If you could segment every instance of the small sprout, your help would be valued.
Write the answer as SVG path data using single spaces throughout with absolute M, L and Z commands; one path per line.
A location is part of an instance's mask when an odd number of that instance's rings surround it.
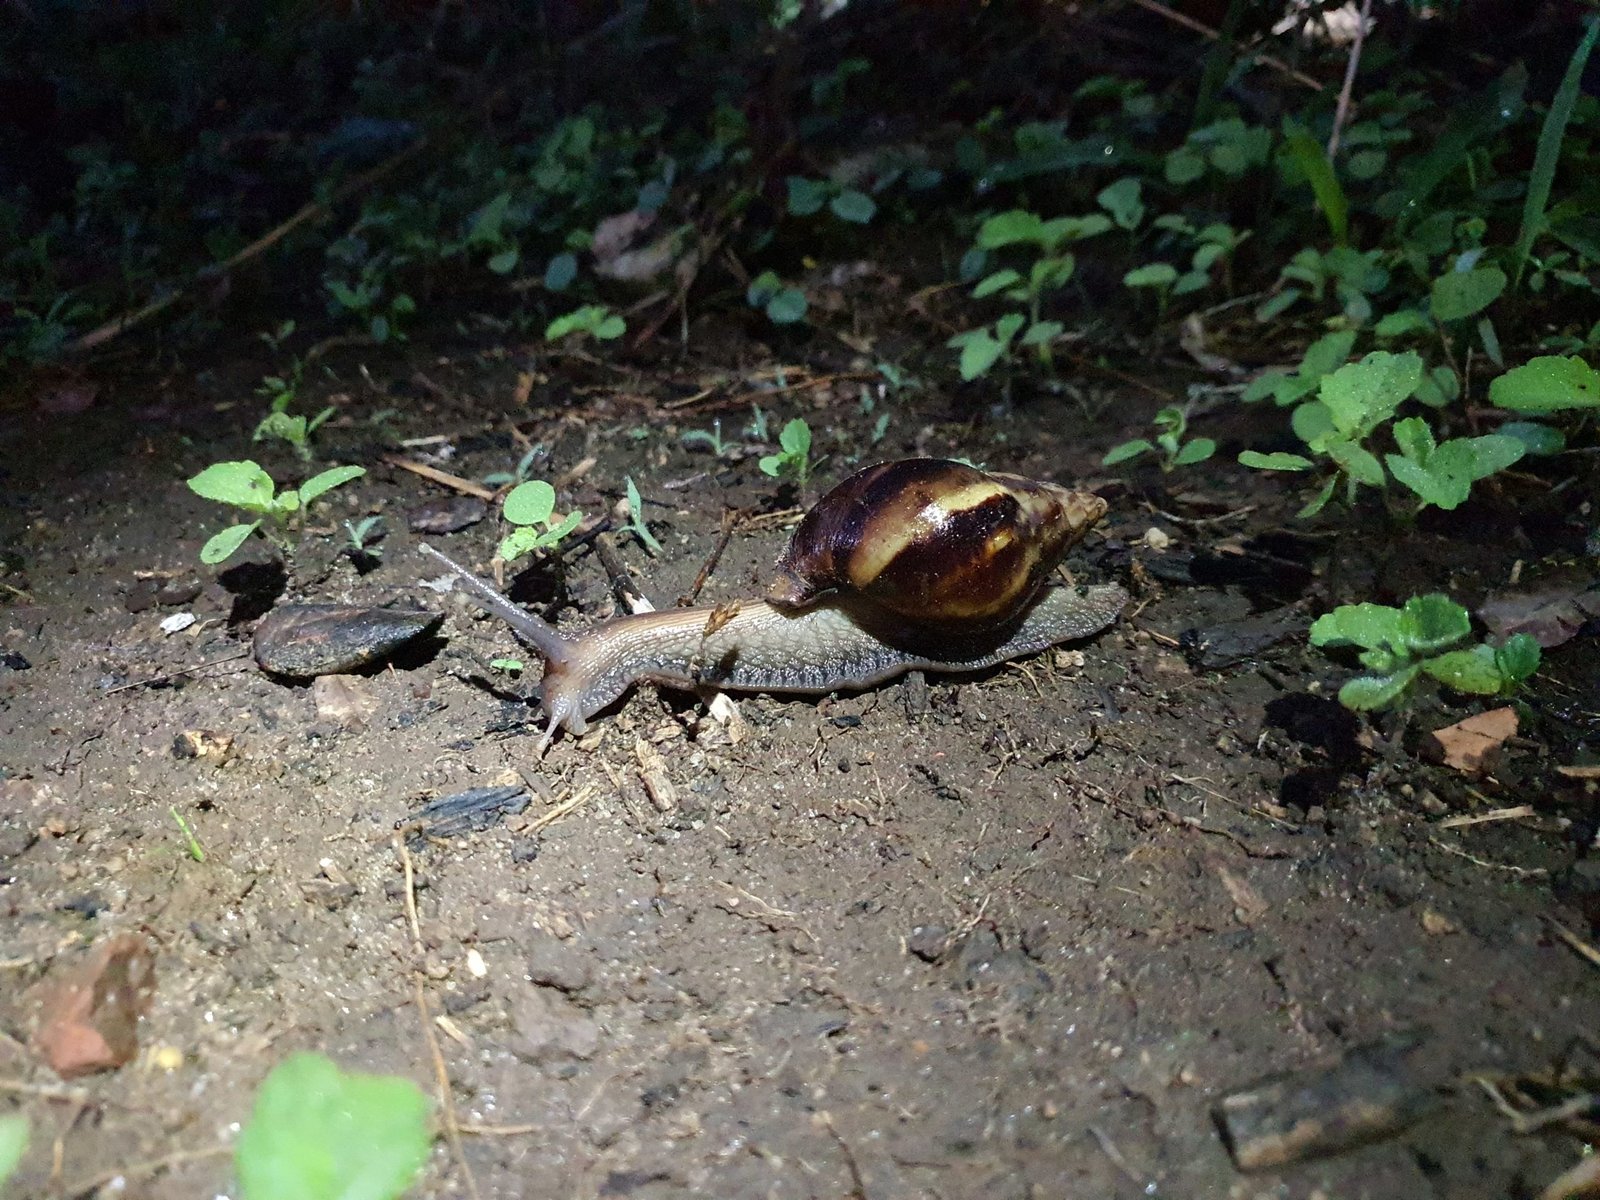
M 557 342 L 574 333 L 602 341 L 614 340 L 622 336 L 627 329 L 625 319 L 604 305 L 586 305 L 552 320 L 546 328 L 545 337 L 546 342 Z
M 1185 441 L 1187 418 L 1183 409 L 1170 405 L 1160 410 L 1152 421 L 1157 430 L 1154 441 L 1143 439 L 1130 440 L 1112 448 L 1102 459 L 1103 465 L 1113 466 L 1148 453 L 1159 453 L 1161 469 L 1165 472 L 1207 460 L 1214 454 L 1217 445 L 1213 439 L 1203 437 Z
M 759 442 L 768 442 L 769 438 L 769 415 L 757 405 L 752 403 L 752 419 L 747 426 L 746 431 L 752 440 Z
M 769 270 L 763 272 L 751 281 L 747 289 L 746 300 L 751 307 L 763 310 L 773 323 L 781 325 L 797 323 L 803 319 L 807 310 L 807 298 L 799 289 L 784 284 L 774 271 Z
M 205 862 L 205 853 L 196 835 L 187 821 L 178 811 L 175 805 L 171 805 L 168 810 L 184 837 L 188 855 L 194 862 L 201 863 Z
M 416 1085 L 404 1078 L 345 1072 L 321 1054 L 298 1053 L 276 1066 L 261 1085 L 249 1120 L 238 1137 L 234 1164 L 244 1200 L 352 1200 L 395 1200 L 409 1187 L 427 1159 L 433 1137 L 428 1127 L 428 1101 Z
M 482 477 L 482 482 L 489 486 L 498 487 L 508 484 L 519 484 L 528 481 L 534 461 L 546 451 L 543 443 L 536 443 L 520 457 L 512 472 L 494 472 Z
M 349 537 L 351 549 L 359 553 L 370 552 L 370 548 L 384 535 L 382 516 L 369 515 L 354 523 L 348 520 L 343 523 Z
M 803 419 L 796 418 L 786 423 L 779 437 L 780 453 L 761 457 L 758 464 L 762 473 L 775 478 L 793 477 L 801 491 L 805 488 L 811 469 L 810 455 L 812 436 L 809 426 Z
M 648 528 L 643 516 L 643 503 L 636 485 L 630 475 L 625 481 L 628 512 L 628 520 L 623 529 L 636 535 L 650 555 L 658 555 L 664 548 Z
M 558 521 L 554 517 L 555 489 L 543 480 L 532 480 L 520 484 L 507 494 L 503 503 L 503 514 L 507 522 L 517 527 L 502 541 L 497 553 L 503 561 L 510 562 L 536 549 L 554 548 L 581 523 L 582 514 L 574 510 Z
M 510 674 L 517 674 L 523 672 L 525 668 L 523 661 L 515 658 L 497 658 L 490 661 L 491 668 Z
M 278 492 L 270 475 L 252 460 L 216 462 L 187 481 L 188 487 L 198 495 L 256 516 L 251 522 L 232 525 L 212 536 L 201 550 L 201 561 L 214 566 L 231 557 L 252 534 L 259 531 L 287 560 L 293 552 L 288 533 L 303 526 L 305 509 L 326 492 L 365 474 L 365 469 L 357 466 L 333 467 L 306 480 L 299 488 Z
M 714 418 L 712 430 L 691 430 L 683 432 L 680 436 L 680 440 L 685 446 L 706 445 L 716 457 L 721 458 L 725 453 L 727 446 L 723 439 L 720 418 Z

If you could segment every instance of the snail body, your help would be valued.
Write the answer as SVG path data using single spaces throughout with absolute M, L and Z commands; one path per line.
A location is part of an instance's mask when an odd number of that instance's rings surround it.
M 1103 499 L 1046 483 L 996 475 L 945 460 L 913 459 L 868 468 L 838 485 L 806 515 L 780 561 L 769 599 L 615 617 L 570 634 L 517 607 L 477 577 L 430 546 L 422 548 L 457 575 L 476 604 L 504 620 L 546 660 L 540 703 L 549 722 L 540 752 L 560 728 L 581 735 L 591 718 L 639 681 L 696 691 L 728 690 L 817 694 L 870 687 L 910 670 L 971 672 L 1101 631 L 1116 620 L 1128 598 L 1118 585 L 1043 588 L 1043 581 L 1065 553 L 1106 510 Z

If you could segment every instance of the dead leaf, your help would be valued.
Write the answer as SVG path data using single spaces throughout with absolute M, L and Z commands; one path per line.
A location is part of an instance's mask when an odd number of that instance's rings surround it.
M 312 683 L 311 691 L 319 718 L 332 721 L 347 729 L 364 728 L 379 706 L 363 679 L 348 675 L 318 676 Z
M 1433 731 L 1424 742 L 1424 749 L 1430 758 L 1464 774 L 1479 775 L 1489 772 L 1497 762 L 1503 742 L 1517 733 L 1518 723 L 1514 708 L 1507 706 L 1470 717 L 1453 725 Z
M 1526 593 L 1503 593 L 1492 595 L 1477 612 L 1497 641 L 1521 632 L 1530 633 L 1545 650 L 1558 646 L 1575 636 L 1588 621 L 1600 618 L 1600 589 L 1587 579 L 1567 586 Z
M 1431 936 L 1442 936 L 1457 933 L 1461 930 L 1455 922 L 1431 909 L 1423 909 L 1420 919 L 1424 932 Z
M 612 261 L 633 245 L 639 235 L 651 226 L 656 219 L 657 214 L 654 210 L 636 209 L 603 218 L 594 228 L 591 243 L 591 251 L 599 265 Z
M 708 614 L 702 634 L 702 640 L 708 639 L 732 621 L 739 611 L 740 607 L 740 602 L 736 599 L 717 604 Z
M 137 1024 L 148 1010 L 155 990 L 155 949 L 152 942 L 142 934 L 122 934 L 100 944 L 87 959 L 46 977 L 31 993 L 40 1017 L 30 1044 L 35 1053 L 64 1079 L 118 1068 L 133 1059 L 138 1053 Z

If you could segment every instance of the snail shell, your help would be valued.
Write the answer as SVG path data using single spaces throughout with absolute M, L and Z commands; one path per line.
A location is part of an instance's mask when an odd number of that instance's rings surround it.
M 909 459 L 880 464 L 855 473 L 824 495 L 804 517 L 777 563 L 777 577 L 766 597 L 775 607 L 791 611 L 806 608 L 829 596 L 846 593 L 864 602 L 923 624 L 972 631 L 1003 624 L 1023 609 L 1066 553 L 1107 510 L 1101 497 L 1016 475 L 991 473 L 949 459 Z

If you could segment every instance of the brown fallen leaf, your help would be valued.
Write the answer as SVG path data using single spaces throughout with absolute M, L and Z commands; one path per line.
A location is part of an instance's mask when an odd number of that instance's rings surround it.
M 319 718 L 335 722 L 343 728 L 354 729 L 364 728 L 377 709 L 378 703 L 369 690 L 364 680 L 352 675 L 327 675 L 318 677 L 312 682 L 311 691 Z
M 1507 706 L 1473 716 L 1449 726 L 1430 732 L 1423 748 L 1430 758 L 1466 775 L 1481 775 L 1491 770 L 1496 763 L 1503 743 L 1517 733 L 1518 721 L 1514 708 Z
M 63 1079 L 119 1068 L 134 1058 L 138 1051 L 137 1024 L 148 1010 L 155 990 L 155 949 L 152 942 L 142 934 L 122 934 L 100 944 L 83 960 L 47 976 L 31 993 L 39 1018 L 29 1045 Z

